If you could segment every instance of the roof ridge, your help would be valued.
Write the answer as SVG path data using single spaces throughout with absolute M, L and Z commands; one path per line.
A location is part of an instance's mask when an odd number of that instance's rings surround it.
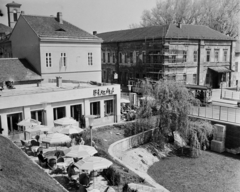
M 166 38 L 169 31 L 169 26 L 170 28 L 171 23 L 167 25 L 167 30 L 164 36 L 164 38 Z

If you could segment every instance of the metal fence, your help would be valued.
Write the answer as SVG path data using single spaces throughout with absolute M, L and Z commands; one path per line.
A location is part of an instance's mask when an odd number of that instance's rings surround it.
M 209 105 L 211 106 L 201 107 L 192 107 L 191 110 L 190 115 L 207 118 L 211 119 L 218 120 L 235 123 L 240 124 L 240 108 L 227 107 L 223 106 L 213 105 Z

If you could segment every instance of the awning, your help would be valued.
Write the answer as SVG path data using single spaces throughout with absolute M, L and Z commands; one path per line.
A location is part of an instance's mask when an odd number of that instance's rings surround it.
M 208 68 L 218 73 L 223 73 L 234 72 L 226 67 L 220 66 L 218 67 L 210 67 Z

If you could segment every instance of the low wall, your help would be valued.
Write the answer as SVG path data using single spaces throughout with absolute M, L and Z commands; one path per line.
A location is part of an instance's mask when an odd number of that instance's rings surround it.
M 138 134 L 118 141 L 110 145 L 109 149 L 108 150 L 109 154 L 111 155 L 113 159 L 122 165 L 126 167 L 138 175 L 151 185 L 155 187 L 157 192 L 170 192 L 162 186 L 157 183 L 148 175 L 138 171 L 132 168 L 132 167 L 125 164 L 124 163 L 121 159 L 122 153 L 127 150 L 149 142 L 152 137 L 157 129 L 158 128 L 156 128 Z

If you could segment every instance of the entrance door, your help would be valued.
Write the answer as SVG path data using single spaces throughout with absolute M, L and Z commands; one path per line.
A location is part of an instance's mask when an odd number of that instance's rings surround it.
M 14 134 L 23 132 L 23 130 L 17 125 L 19 121 L 20 122 L 22 119 L 22 113 L 15 113 L 17 114 L 13 114 L 7 115 L 8 128 L 9 134 Z
M 219 81 L 219 73 L 212 71 L 211 72 L 211 80 L 212 84 L 211 82 L 212 88 L 220 88 Z

